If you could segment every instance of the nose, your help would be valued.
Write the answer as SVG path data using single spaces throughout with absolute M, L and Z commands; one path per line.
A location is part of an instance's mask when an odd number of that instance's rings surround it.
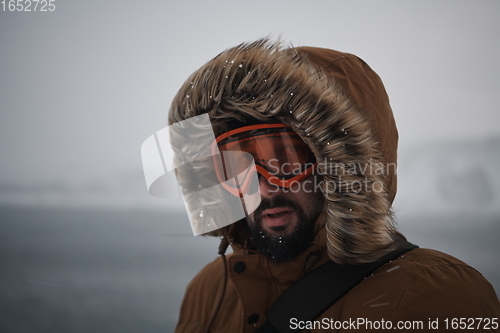
M 269 182 L 265 177 L 259 174 L 258 176 L 259 178 L 259 185 L 260 193 L 263 198 L 266 197 L 270 198 L 268 197 L 274 196 L 280 192 L 281 188 L 277 186 L 270 183 Z

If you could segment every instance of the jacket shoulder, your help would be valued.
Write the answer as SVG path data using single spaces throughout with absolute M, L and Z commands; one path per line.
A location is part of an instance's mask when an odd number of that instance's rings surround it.
M 436 266 L 440 266 L 455 265 L 473 268 L 464 262 L 448 254 L 435 250 L 423 248 L 417 248 L 402 255 L 399 259 L 403 259 L 411 264 L 415 269 Z
M 194 290 L 197 291 L 201 289 L 204 289 L 204 294 L 209 290 L 215 289 L 215 292 L 217 292 L 217 288 L 221 281 L 224 273 L 224 269 L 221 257 L 218 257 L 203 267 L 194 277 L 188 285 L 186 291 Z
M 212 310 L 214 306 L 220 290 L 224 271 L 223 263 L 220 256 L 210 263 L 203 267 L 195 276 L 187 286 L 180 310 L 178 323 L 176 328 L 176 332 L 200 332 L 205 330 L 205 326 L 209 321 L 212 314 Z
M 426 249 L 417 249 L 404 255 L 401 261 L 407 268 L 408 276 L 407 284 L 401 296 L 396 315 L 403 318 L 418 316 L 422 317 L 427 316 L 445 318 L 463 317 L 468 318 L 479 317 L 484 318 L 489 316 L 491 318 L 500 316 L 500 304 L 494 289 L 481 273 L 462 261 L 452 256 L 438 251 Z
M 427 249 L 415 249 L 382 266 L 352 289 L 322 314 L 321 318 L 341 318 L 345 320 L 355 320 L 359 318 L 365 318 L 371 320 L 391 320 L 394 324 L 398 321 L 423 321 L 426 326 L 429 320 L 438 318 L 442 321 L 447 318 L 496 318 L 500 317 L 500 304 L 497 296 L 491 284 L 475 269 L 463 262 L 447 254 Z

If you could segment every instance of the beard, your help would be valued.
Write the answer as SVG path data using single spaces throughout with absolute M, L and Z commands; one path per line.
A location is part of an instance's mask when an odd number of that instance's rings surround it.
M 315 208 L 309 217 L 303 208 L 294 201 L 281 196 L 276 197 L 263 199 L 257 209 L 253 214 L 253 221 L 249 218 L 245 219 L 244 224 L 250 235 L 250 242 L 251 248 L 266 256 L 275 263 L 291 262 L 295 259 L 302 253 L 312 244 L 315 237 L 315 223 L 323 207 Z M 298 223 L 293 232 L 287 234 L 283 233 L 279 232 L 285 230 L 286 226 L 273 227 L 272 230 L 277 234 L 268 234 L 262 227 L 262 212 L 267 209 L 276 208 L 279 207 L 287 207 L 293 209 L 297 215 L 298 219 Z

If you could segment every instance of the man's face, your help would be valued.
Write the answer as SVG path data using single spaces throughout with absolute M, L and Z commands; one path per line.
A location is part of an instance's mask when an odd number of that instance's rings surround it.
M 261 205 L 246 219 L 251 236 L 251 244 L 257 251 L 267 256 L 276 263 L 288 262 L 293 260 L 310 246 L 315 236 L 315 222 L 323 209 L 324 197 L 317 184 L 321 181 L 320 176 L 312 175 L 304 180 L 296 183 L 288 189 L 278 187 L 269 183 L 265 177 L 259 176 L 259 181 L 261 196 Z
M 248 216 L 244 223 L 251 235 L 251 246 L 259 252 L 266 255 L 275 262 L 287 262 L 293 260 L 311 245 L 315 235 L 315 222 L 323 209 L 324 198 L 320 188 L 321 176 L 313 174 L 316 160 L 310 148 L 292 128 L 281 123 L 262 123 L 237 128 L 218 136 L 215 142 L 222 156 L 221 161 L 215 163 L 217 176 L 226 190 L 237 196 L 251 190 L 249 178 L 258 176 L 261 202 L 258 208 Z M 254 172 L 248 172 L 250 163 L 254 163 Z

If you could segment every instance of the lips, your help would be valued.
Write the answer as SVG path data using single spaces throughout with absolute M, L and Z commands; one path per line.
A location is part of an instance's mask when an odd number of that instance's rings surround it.
M 268 227 L 273 227 L 284 226 L 288 224 L 291 216 L 294 212 L 294 210 L 290 208 L 286 207 L 279 207 L 277 208 L 267 209 L 263 211 L 261 216 L 263 224 Z

